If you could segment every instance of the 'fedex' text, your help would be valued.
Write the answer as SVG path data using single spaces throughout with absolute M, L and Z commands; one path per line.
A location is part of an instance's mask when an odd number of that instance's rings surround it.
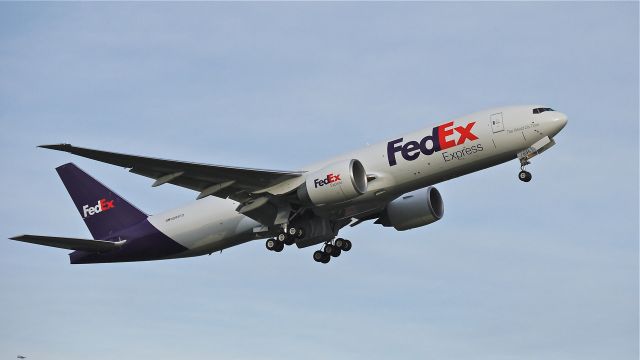
M 421 154 L 428 155 L 465 143 L 466 140 L 473 141 L 479 138 L 471 132 L 475 122 L 471 122 L 464 126 L 460 126 L 454 127 L 454 122 L 452 121 L 433 128 L 432 133 L 417 141 L 409 141 L 403 144 L 403 138 L 401 138 L 388 142 L 387 147 L 387 153 L 389 165 L 393 166 L 397 164 L 396 153 L 400 152 L 402 158 L 408 161 L 416 160 Z M 458 135 L 456 140 L 455 135 Z
M 340 174 L 336 175 L 335 176 L 333 173 L 329 173 L 326 178 L 320 179 L 314 179 L 314 182 L 315 188 L 322 187 L 322 186 L 341 181 Z
M 115 207 L 114 202 L 114 200 L 109 201 L 103 198 L 104 199 L 99 200 L 95 206 L 84 205 L 82 209 L 83 211 L 83 218 L 111 209 Z

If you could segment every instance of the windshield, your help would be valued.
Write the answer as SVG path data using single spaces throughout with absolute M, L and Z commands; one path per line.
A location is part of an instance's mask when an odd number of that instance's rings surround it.
M 533 110 L 533 114 L 537 114 L 542 113 L 546 111 L 556 111 L 551 108 L 534 108 Z

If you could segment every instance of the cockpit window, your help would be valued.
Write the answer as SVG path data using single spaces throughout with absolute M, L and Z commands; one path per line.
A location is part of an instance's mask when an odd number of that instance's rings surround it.
M 546 111 L 556 111 L 551 108 L 534 108 L 533 110 L 533 114 L 537 114 L 542 113 Z

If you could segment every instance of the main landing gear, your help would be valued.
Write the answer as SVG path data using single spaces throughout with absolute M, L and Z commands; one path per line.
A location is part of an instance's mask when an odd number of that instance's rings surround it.
M 326 242 L 322 250 L 315 251 L 313 255 L 313 259 L 317 262 L 326 264 L 330 261 L 331 257 L 337 257 L 341 255 L 342 251 L 348 251 L 351 249 L 352 245 L 351 241 L 342 238 L 338 238 L 331 242 Z
M 348 252 L 352 247 L 351 241 L 341 238 L 337 238 L 332 241 L 327 241 L 321 250 L 315 251 L 312 258 L 317 262 L 326 264 L 330 261 L 331 257 L 339 257 L 343 251 Z M 268 250 L 276 252 L 281 252 L 285 246 L 294 245 L 297 239 L 302 239 L 304 235 L 304 230 L 292 227 L 288 228 L 283 230 L 274 238 L 267 239 L 265 245 Z
M 284 230 L 277 235 L 276 238 L 271 238 L 266 241 L 265 245 L 268 250 L 277 252 L 281 252 L 284 248 L 285 245 L 289 246 L 294 244 L 297 239 L 301 239 L 304 235 L 303 230 L 294 227 L 290 227 L 284 231 Z

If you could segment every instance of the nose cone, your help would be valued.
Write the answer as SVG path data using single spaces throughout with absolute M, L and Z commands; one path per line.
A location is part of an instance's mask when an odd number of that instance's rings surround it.
M 568 121 L 566 114 L 559 112 L 554 112 L 550 122 L 551 124 L 551 131 L 553 135 L 554 136 L 562 130 L 566 125 Z

